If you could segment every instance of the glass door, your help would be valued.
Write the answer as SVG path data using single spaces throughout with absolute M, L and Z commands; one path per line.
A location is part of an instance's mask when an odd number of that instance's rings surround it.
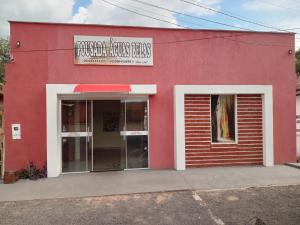
M 71 172 L 76 172 L 91 171 L 91 150 L 92 146 L 91 119 L 91 102 L 86 100 L 61 100 L 61 134 L 62 156 L 62 173 Z
M 92 152 L 93 160 L 93 166 L 92 171 L 101 171 L 120 170 L 122 169 L 121 164 L 121 152 L 120 129 L 120 118 L 124 118 L 122 117 L 123 112 L 121 108 L 120 100 L 93 100 L 92 104 L 93 114 L 92 118 L 93 124 L 93 154 Z
M 123 120 L 122 131 L 120 132 L 122 139 L 122 166 L 124 169 L 149 168 L 148 161 L 148 101 L 144 100 L 126 100 L 122 102 L 122 107 L 124 112 L 122 122 Z
M 61 129 L 62 167 L 62 173 L 72 172 L 99 171 L 145 168 L 148 168 L 148 100 L 61 100 Z

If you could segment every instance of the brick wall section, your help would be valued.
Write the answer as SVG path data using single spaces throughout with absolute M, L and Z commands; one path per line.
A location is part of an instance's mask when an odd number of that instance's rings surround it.
M 214 166 L 237 165 L 262 165 L 263 161 L 262 108 L 262 99 L 260 95 L 244 95 L 237 95 L 237 129 L 236 133 L 238 141 L 237 144 L 211 144 L 210 105 L 210 95 L 185 95 L 185 145 L 186 167 L 199 167 Z

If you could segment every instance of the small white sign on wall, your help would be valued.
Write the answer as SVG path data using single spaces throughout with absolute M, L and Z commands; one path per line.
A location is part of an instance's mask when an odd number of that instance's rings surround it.
M 12 139 L 21 139 L 21 128 L 20 124 L 12 124 Z

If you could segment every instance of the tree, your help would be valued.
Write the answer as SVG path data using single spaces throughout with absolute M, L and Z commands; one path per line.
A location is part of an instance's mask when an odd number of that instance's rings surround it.
M 300 50 L 299 48 L 296 52 L 296 70 L 297 76 L 300 76 Z
M 5 64 L 9 62 L 10 58 L 9 47 L 9 42 L 8 38 L 0 38 L 0 84 L 3 84 L 5 79 Z

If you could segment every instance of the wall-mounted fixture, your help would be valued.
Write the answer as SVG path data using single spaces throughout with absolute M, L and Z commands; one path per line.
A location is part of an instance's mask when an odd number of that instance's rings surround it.
M 16 41 L 16 46 L 17 48 L 21 47 L 21 42 L 20 41 Z

